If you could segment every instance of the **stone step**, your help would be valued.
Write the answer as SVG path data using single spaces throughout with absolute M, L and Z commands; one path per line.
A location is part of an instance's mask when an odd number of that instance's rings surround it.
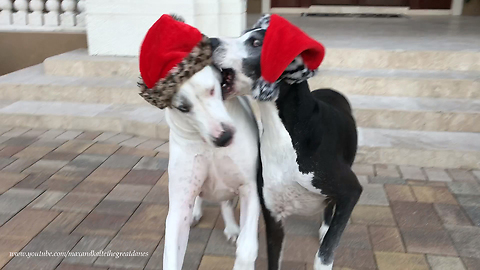
M 480 52 L 474 51 L 416 51 L 394 50 L 370 49 L 342 48 L 329 48 L 322 68 L 376 69 L 394 69 L 417 70 L 450 71 L 480 71 Z M 46 74 L 60 76 L 91 77 L 112 77 L 135 78 L 139 77 L 138 64 L 138 59 L 134 57 L 89 56 L 86 49 L 81 49 L 48 58 L 44 61 Z
M 112 78 L 98 77 L 74 77 L 45 75 L 43 65 L 36 65 L 0 77 L 0 94 L 3 100 L 21 100 L 44 101 L 57 101 L 76 102 L 99 103 L 128 104 L 136 104 L 145 105 L 145 101 L 138 95 L 137 79 Z
M 309 82 L 311 89 L 324 88 L 331 88 L 338 89 L 348 95 L 400 96 L 409 97 L 459 98 L 476 99 L 480 99 L 480 72 L 436 71 L 406 70 L 396 70 L 392 69 L 384 70 L 377 70 L 328 68 L 322 68 L 317 76 L 310 79 Z
M 460 99 L 480 99 L 480 73 L 468 72 L 415 71 L 399 70 L 373 70 L 331 69 L 321 69 L 320 74 L 308 81 L 312 89 L 323 88 L 332 88 L 337 89 L 348 95 L 362 95 L 412 97 L 455 98 Z M 60 100 L 79 102 L 141 104 L 145 102 L 138 97 L 137 78 L 103 77 L 82 77 L 54 76 L 45 74 L 44 66 L 37 65 L 0 77 L 0 90 L 3 99 L 18 100 Z
M 0 126 L 5 126 L 37 128 L 97 131 L 107 131 L 128 133 L 134 135 L 168 140 L 168 126 L 165 121 L 164 112 L 153 107 L 140 106 L 136 105 L 96 104 L 65 102 L 23 101 L 0 101 Z M 431 167 L 464 168 L 480 168 L 480 133 L 414 131 L 387 129 L 359 128 L 359 148 L 357 161 L 364 163 L 385 163 Z
M 7 126 L 55 129 L 67 129 L 97 131 L 102 131 L 123 132 L 135 135 L 168 140 L 168 126 L 165 121 L 164 115 L 164 111 L 151 106 L 127 104 L 112 104 L 90 103 L 67 102 L 45 101 L 6 101 L 4 100 L 0 102 L 0 125 Z
M 348 97 L 351 104 L 354 109 L 354 114 L 357 121 L 357 125 L 361 127 L 396 129 L 434 131 L 469 132 L 480 132 L 480 100 L 458 99 L 422 98 L 400 97 L 376 96 L 365 96 L 349 95 Z
M 104 56 L 89 56 L 86 49 L 80 49 L 50 57 L 45 60 L 43 64 L 45 70 L 45 74 L 49 75 L 60 76 L 85 77 L 103 77 L 107 78 L 116 77 L 127 78 L 136 80 L 139 76 L 138 58 L 134 57 Z
M 413 97 L 378 96 L 356 95 L 355 91 L 345 91 L 346 87 L 336 87 L 347 95 L 354 109 L 358 125 L 362 127 L 440 131 L 480 132 L 480 126 L 475 123 L 480 122 L 480 99 L 465 99 Z M 117 104 L 128 104 L 140 106 L 149 106 L 138 94 L 138 90 L 135 79 L 111 78 L 85 78 L 54 76 L 44 75 L 42 65 L 38 65 L 0 77 L 0 94 L 3 100 L 48 101 Z M 475 91 L 463 92 L 471 96 L 480 91 L 479 88 Z
M 357 155 L 356 162 L 362 163 L 367 162 L 406 165 L 411 165 L 427 167 L 466 168 L 480 168 L 480 133 L 444 132 L 418 131 L 366 128 L 359 128 L 359 149 Z

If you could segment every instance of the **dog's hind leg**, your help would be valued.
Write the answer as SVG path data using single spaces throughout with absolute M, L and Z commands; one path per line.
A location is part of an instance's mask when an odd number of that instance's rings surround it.
M 264 219 L 265 225 L 266 236 L 267 250 L 268 266 L 268 270 L 280 270 L 281 266 L 283 245 L 285 236 L 282 220 L 275 219 L 270 210 L 266 207 L 265 202 L 263 188 L 264 184 L 263 175 L 262 164 L 260 159 L 259 164 L 257 172 L 257 192 L 259 196 L 260 203 Z
M 352 171 L 348 171 L 346 177 L 350 178 L 340 182 L 346 185 L 336 193 L 328 196 L 332 200 L 327 207 L 331 207 L 330 204 L 335 203 L 333 214 L 333 216 L 327 231 L 321 242 L 320 247 L 315 257 L 314 266 L 314 270 L 331 270 L 333 266 L 334 252 L 340 241 L 341 237 L 353 210 L 361 194 L 362 189 L 356 177 Z
M 254 183 L 244 185 L 239 188 L 240 202 L 241 209 L 240 210 L 240 224 L 241 230 L 237 242 L 236 258 L 233 270 L 255 270 L 255 262 L 258 252 L 258 223 L 260 212 L 260 206 L 255 182 Z
M 195 200 L 193 211 L 192 218 L 190 225 L 191 227 L 195 227 L 200 221 L 203 215 L 202 205 L 203 201 L 203 199 L 199 196 L 197 196 Z
M 281 220 L 277 221 L 272 215 L 272 214 L 266 207 L 262 202 L 262 211 L 264 218 L 266 230 L 267 253 L 268 261 L 268 270 L 278 270 L 281 268 L 282 254 L 283 247 L 285 234 L 284 233 L 283 224 Z
M 336 204 L 332 201 L 328 200 L 325 208 L 323 213 L 324 217 L 322 224 L 319 230 L 319 234 L 320 244 L 323 240 L 323 239 L 329 228 L 333 217 L 333 213 L 335 205 Z
M 230 201 L 225 201 L 221 202 L 221 211 L 222 215 L 225 225 L 224 233 L 228 241 L 235 243 L 237 239 L 240 232 L 240 227 L 239 227 L 235 218 L 233 204 L 232 200 L 228 200 Z

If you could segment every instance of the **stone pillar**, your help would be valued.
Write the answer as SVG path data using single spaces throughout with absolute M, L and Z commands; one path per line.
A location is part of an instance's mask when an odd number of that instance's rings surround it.
M 464 0 L 452 0 L 452 5 L 451 9 L 452 11 L 452 15 L 457 16 L 463 15 L 462 14 L 464 4 Z
M 262 0 L 262 14 L 266 14 L 270 13 L 271 5 L 271 0 Z
M 86 10 L 87 32 L 90 55 L 138 56 L 139 47 L 149 27 L 163 14 L 175 13 L 184 17 L 187 23 L 199 28 L 202 32 L 210 36 L 238 36 L 245 29 L 246 13 L 246 0 L 144 0 L 140 1 L 124 0 L 86 0 Z
M 220 23 L 219 35 L 222 36 L 233 37 L 240 36 L 246 28 L 246 18 L 247 0 L 220 0 L 221 3 L 220 8 L 220 13 L 219 17 Z

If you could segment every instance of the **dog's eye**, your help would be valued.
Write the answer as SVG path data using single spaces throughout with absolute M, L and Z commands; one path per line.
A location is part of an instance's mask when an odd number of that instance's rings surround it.
M 190 111 L 190 107 L 186 105 L 183 104 L 177 107 L 176 108 L 180 111 L 184 113 L 186 113 Z
M 258 47 L 262 45 L 262 41 L 257 39 L 255 39 L 252 44 L 254 48 L 255 47 Z

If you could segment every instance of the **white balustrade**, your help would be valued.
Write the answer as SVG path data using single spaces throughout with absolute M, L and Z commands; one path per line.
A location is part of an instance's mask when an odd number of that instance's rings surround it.
M 13 7 L 12 0 L 0 0 L 0 10 L 1 8 L 0 15 L 0 25 L 11 25 L 13 22 L 12 15 L 12 11 Z
M 86 0 L 0 0 L 0 30 L 20 30 L 43 31 L 85 31 L 85 4 Z
M 43 12 L 45 4 L 43 0 L 31 0 L 30 3 L 30 10 L 32 11 L 28 16 L 28 24 L 34 26 L 42 26 L 44 22 L 44 14 Z
M 73 0 L 63 0 L 61 5 L 62 9 L 64 12 L 61 16 L 61 24 L 62 26 L 71 27 L 75 26 L 75 13 L 77 1 Z
M 50 0 L 46 1 L 46 8 L 48 12 L 45 16 L 45 25 L 48 26 L 59 26 L 60 24 L 60 19 L 59 15 L 60 7 L 60 1 L 58 0 Z
M 86 7 L 86 0 L 79 0 L 77 6 L 78 13 L 76 16 L 76 23 L 78 27 L 85 27 L 86 25 L 85 15 Z
M 18 11 L 13 14 L 13 21 L 14 25 L 27 25 L 28 23 L 28 1 L 26 0 L 15 0 L 14 4 L 14 8 Z

